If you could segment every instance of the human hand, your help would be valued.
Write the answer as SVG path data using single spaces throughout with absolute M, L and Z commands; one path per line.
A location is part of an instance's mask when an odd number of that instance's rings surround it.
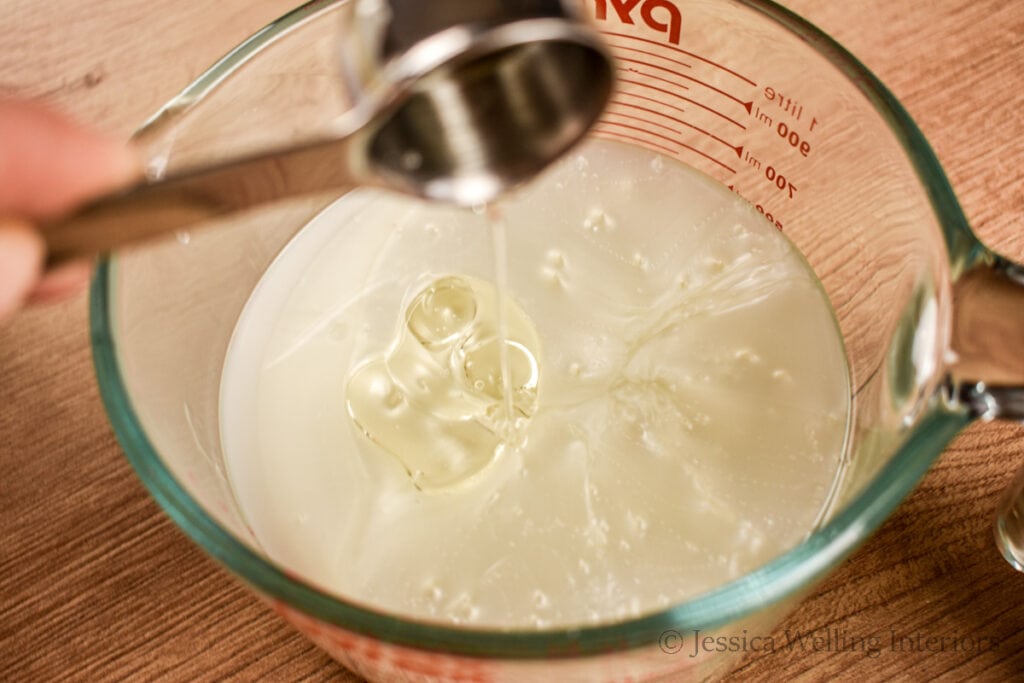
M 87 281 L 91 267 L 88 262 L 71 262 L 44 274 L 45 249 L 43 241 L 34 226 L 35 222 L 59 216 L 89 198 L 125 184 L 138 175 L 138 161 L 128 148 L 101 135 L 78 126 L 65 118 L 35 103 L 0 100 L 0 322 L 25 303 L 57 300 L 78 291 Z

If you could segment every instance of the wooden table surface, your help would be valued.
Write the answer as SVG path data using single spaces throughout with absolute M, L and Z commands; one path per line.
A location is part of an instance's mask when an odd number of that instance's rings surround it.
M 85 297 L 64 304 L 25 311 L 0 329 L 0 680 L 355 680 L 276 617 L 179 532 L 146 493 L 117 446 L 101 405 L 91 367 Z M 990 524 L 998 496 L 1024 458 L 1024 433 L 1014 424 L 976 424 L 959 437 L 888 523 L 779 627 L 781 631 L 828 629 L 854 637 L 899 635 L 919 638 L 969 636 L 985 645 L 970 651 L 897 651 L 885 645 L 876 658 L 857 652 L 784 652 L 750 657 L 734 676 L 743 680 L 927 680 L 1008 680 L 1024 676 L 1024 576 L 1011 570 L 994 550 Z M 1018 259 L 1024 259 L 1024 7 L 1022 0 L 857 0 L 790 0 L 786 4 L 822 27 L 859 56 L 901 99 L 932 142 L 974 227 L 987 242 Z M 1 0 L 0 96 L 39 97 L 88 122 L 125 136 L 149 114 L 231 46 L 296 3 L 287 1 L 131 0 Z

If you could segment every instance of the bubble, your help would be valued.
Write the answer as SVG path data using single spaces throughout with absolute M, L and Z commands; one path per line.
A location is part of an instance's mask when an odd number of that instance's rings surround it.
M 725 263 L 720 259 L 713 257 L 705 257 L 704 262 L 705 267 L 713 273 L 721 273 L 725 267 Z
M 594 233 L 607 233 L 616 229 L 617 223 L 613 217 L 601 208 L 592 208 L 585 219 L 583 225 L 584 229 Z
M 556 249 L 551 249 L 546 252 L 545 259 L 549 266 L 556 269 L 562 269 L 566 267 L 567 261 L 564 252 Z
M 733 354 L 733 359 L 753 365 L 759 364 L 761 360 L 760 356 L 750 348 L 742 348 L 736 350 Z
M 450 617 L 458 623 L 462 623 L 475 621 L 480 616 L 480 609 L 469 593 L 463 592 L 458 595 L 448 606 L 447 611 Z
M 438 603 L 443 600 L 445 595 L 443 589 L 434 582 L 432 581 L 427 581 L 423 586 L 423 594 L 431 603 Z
M 635 252 L 632 256 L 631 263 L 642 271 L 647 272 L 651 271 L 653 268 L 651 261 L 640 252 Z
M 627 511 L 627 518 L 631 529 L 636 536 L 641 537 L 646 534 L 648 527 L 648 522 L 645 517 L 632 511 Z
M 773 370 L 771 374 L 772 379 L 778 382 L 789 384 L 793 384 L 793 379 L 789 372 L 782 368 L 778 368 Z

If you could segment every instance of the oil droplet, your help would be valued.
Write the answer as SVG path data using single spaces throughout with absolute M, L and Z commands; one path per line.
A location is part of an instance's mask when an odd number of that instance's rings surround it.
M 472 288 L 457 278 L 445 278 L 434 283 L 417 296 L 407 313 L 407 323 L 409 331 L 427 348 L 450 343 L 452 339 L 462 333 L 477 315 L 477 303 Z
M 505 306 L 509 319 L 508 336 L 503 342 L 508 354 L 512 421 L 505 416 L 505 389 L 501 368 L 501 341 L 497 329 L 496 293 L 492 284 L 465 276 L 444 276 L 433 281 L 413 296 L 388 351 L 361 364 L 350 374 L 346 387 L 346 408 L 358 431 L 401 463 L 418 489 L 432 490 L 458 484 L 484 469 L 509 445 L 523 441 L 517 434 L 537 409 L 539 338 L 531 320 L 513 299 L 506 297 Z

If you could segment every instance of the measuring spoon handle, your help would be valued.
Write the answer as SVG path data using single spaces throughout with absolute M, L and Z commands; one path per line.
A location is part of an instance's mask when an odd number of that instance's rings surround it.
M 339 194 L 359 183 L 366 184 L 367 178 L 358 178 L 360 167 L 353 167 L 351 137 L 333 138 L 174 173 L 155 179 L 142 179 L 126 189 L 98 198 L 69 215 L 40 226 L 48 251 L 48 266 L 74 258 L 92 255 L 166 233 L 185 230 L 215 218 L 278 200 L 330 191 Z

